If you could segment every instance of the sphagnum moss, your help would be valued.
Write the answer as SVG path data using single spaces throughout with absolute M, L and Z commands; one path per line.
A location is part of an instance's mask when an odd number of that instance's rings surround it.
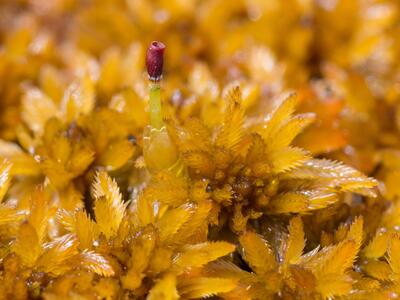
M 399 49 L 397 41 L 400 9 L 396 0 L 280 1 L 105 1 L 1 1 L 0 7 L 0 103 L 0 299 L 144 299 L 161 300 L 215 297 L 225 299 L 396 299 L 400 292 L 399 140 Z M 160 38 L 163 42 L 150 42 L 150 38 Z

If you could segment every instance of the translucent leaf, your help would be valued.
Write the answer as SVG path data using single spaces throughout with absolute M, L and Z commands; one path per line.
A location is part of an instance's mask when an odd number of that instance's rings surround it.
M 200 267 L 210 262 L 228 254 L 235 250 L 235 246 L 229 243 L 225 242 L 206 242 L 200 244 L 184 246 L 181 252 L 177 256 L 174 261 L 176 265 L 183 269 L 191 267 Z
M 319 258 L 323 256 L 323 255 L 322 251 L 319 252 L 321 246 L 319 245 L 312 250 L 308 252 L 303 255 L 302 256 L 299 264 L 304 266 L 313 265 L 314 265 Z M 323 249 L 328 249 L 328 247 L 324 247 Z
M 259 277 L 254 273 L 247 272 L 241 269 L 233 263 L 226 260 L 218 260 L 208 264 L 206 267 L 206 275 L 212 277 L 225 278 L 229 278 L 237 280 L 237 285 L 235 289 L 231 291 L 220 296 L 224 299 L 264 299 L 267 295 L 271 295 L 271 291 L 267 291 L 267 287 L 264 282 L 260 281 L 260 277 Z M 268 284 L 273 281 L 272 274 L 268 272 Z
M 290 119 L 285 123 L 281 126 L 274 139 L 270 139 L 267 147 L 269 151 L 282 149 L 287 147 L 291 144 L 295 137 L 299 134 L 308 126 L 314 121 L 316 116 L 312 113 L 307 113 L 309 114 L 304 114 L 298 115 Z
M 50 144 L 51 150 L 51 158 L 53 158 L 58 164 L 62 164 L 62 165 L 66 164 L 69 158 L 72 153 L 72 146 L 67 137 L 63 136 L 58 136 L 53 140 L 51 146 Z
M 52 218 L 56 212 L 56 208 L 52 206 L 50 197 L 48 193 L 44 189 L 44 187 L 38 186 L 35 191 L 31 198 L 31 205 L 30 214 L 28 218 L 29 224 L 35 229 L 40 243 L 44 241 L 47 235 L 47 229 L 50 218 Z
M 108 276 L 113 276 L 115 273 L 112 267 L 106 258 L 99 254 L 92 251 L 84 251 L 79 254 L 79 259 L 81 262 L 82 267 L 95 273 L 101 276 L 110 277 Z
M 110 178 L 106 172 L 102 171 L 97 173 L 95 181 L 92 188 L 92 193 L 95 199 L 94 211 L 96 216 L 96 223 L 98 224 L 100 231 L 104 233 L 107 239 L 113 236 L 118 232 L 119 226 L 125 214 L 125 209 L 127 204 L 123 203 L 121 195 L 117 184 L 114 180 Z
M 299 260 L 302 254 L 305 244 L 303 225 L 302 221 L 300 217 L 296 217 L 291 219 L 288 230 L 289 232 L 288 240 L 286 242 L 286 250 L 284 256 L 284 261 L 286 265 L 291 264 L 296 264 Z
M 390 280 L 390 276 L 392 272 L 392 270 L 390 266 L 387 262 L 383 261 L 375 260 L 367 260 L 369 261 L 365 261 L 362 265 L 362 269 L 365 273 L 371 277 L 372 277 L 381 281 L 386 281 Z
M 40 71 L 39 78 L 40 85 L 43 90 L 43 92 L 47 95 L 57 103 L 61 100 L 63 91 L 65 87 L 64 86 L 64 80 L 63 73 L 55 67 L 51 65 L 43 65 Z
M 210 215 L 212 208 L 212 201 L 203 201 L 198 203 L 196 208 L 191 216 L 185 224 L 179 231 L 172 241 L 174 244 L 195 243 L 200 243 L 205 241 L 207 237 L 208 230 L 208 226 Z
M 239 237 L 240 244 L 243 248 L 243 253 L 245 259 L 256 273 L 263 274 L 277 267 L 275 256 L 267 242 L 260 237 L 260 236 L 253 232 L 248 231 Z
M 95 98 L 94 87 L 93 83 L 89 76 L 90 75 L 85 74 L 80 80 L 73 83 L 69 86 L 65 92 L 61 103 L 61 107 L 63 112 L 66 117 L 67 121 L 71 121 L 75 119 L 82 114 L 87 114 L 93 110 L 95 102 Z
M 175 235 L 178 231 L 188 220 L 193 210 L 192 206 L 190 204 L 186 204 L 174 209 L 170 209 L 165 212 L 162 217 L 158 220 L 157 225 L 159 229 L 159 234 L 160 242 L 172 242 Z
M 215 164 L 212 159 L 210 155 L 208 153 L 200 151 L 191 151 L 183 153 L 183 158 L 186 165 L 192 169 L 193 169 L 195 174 L 202 175 L 208 177 L 212 177 L 214 173 L 215 169 Z
M 22 118 L 32 131 L 38 134 L 42 134 L 43 132 L 45 123 L 51 118 L 59 115 L 58 109 L 54 102 L 48 97 L 40 90 L 36 88 L 30 88 L 24 96 L 22 100 Z
M 114 95 L 111 100 L 109 106 L 110 108 L 122 113 L 130 120 L 134 121 L 138 127 L 145 127 L 148 123 L 148 114 L 145 113 L 145 104 L 143 100 L 130 88 L 126 88 L 118 94 Z
M 349 232 L 349 225 L 344 223 L 341 223 L 335 231 L 333 235 L 331 235 L 337 242 L 342 241 L 347 238 L 347 236 Z
M 84 173 L 93 161 L 94 160 L 95 152 L 91 149 L 86 147 L 82 147 L 76 151 L 74 151 L 73 156 L 70 158 L 68 168 L 72 173 L 75 178 L 83 173 Z
M 352 287 L 352 282 L 350 277 L 346 275 L 337 276 L 328 274 L 318 279 L 316 288 L 319 293 L 325 298 L 330 298 L 334 296 L 342 296 L 347 295 L 350 291 Z
M 266 146 L 264 141 L 261 136 L 257 134 L 253 134 L 251 137 L 252 139 L 252 143 L 250 147 L 246 156 L 246 162 L 250 165 L 255 163 L 259 161 L 264 158 Z
M 10 172 L 12 165 L 8 160 L 3 160 L 0 164 L 0 202 L 2 201 L 9 187 L 11 179 L 10 174 Z
M 298 289 L 304 289 L 310 292 L 311 291 L 315 289 L 316 281 L 315 277 L 312 272 L 300 266 L 296 265 L 290 265 L 289 268 L 291 278 L 293 282 Z
M 22 150 L 17 144 L 0 140 L 0 156 L 6 159 L 12 163 L 12 167 L 10 171 L 12 175 L 39 175 L 41 172 L 39 165 L 32 156 Z
M 83 209 L 75 213 L 75 228 L 76 226 L 75 232 L 78 238 L 81 250 L 82 249 L 91 249 L 94 241 L 97 236 L 97 229 L 95 225 L 96 225 L 90 218 Z
M 256 281 L 256 275 L 253 273 L 247 272 L 243 270 L 235 264 L 228 260 L 220 259 L 207 264 L 205 267 L 206 274 L 213 277 L 230 278 L 238 279 L 238 280 L 246 278 L 252 281 L 252 280 Z
M 175 300 L 179 299 L 179 296 L 176 287 L 176 280 L 175 276 L 171 274 L 167 274 L 158 281 L 151 289 L 146 299 L 149 300 Z
M 299 148 L 293 147 L 288 147 L 279 150 L 267 153 L 268 160 L 269 160 L 271 165 L 273 173 L 281 173 L 289 171 L 297 167 L 302 165 L 305 161 L 309 159 L 308 153 L 304 150 Z
M 64 166 L 51 159 L 46 159 L 42 162 L 41 166 L 44 173 L 48 178 L 53 186 L 59 189 L 64 189 L 73 178 L 74 176 L 64 168 Z
M 289 119 L 294 112 L 296 106 L 298 102 L 298 97 L 294 94 L 290 94 L 271 114 L 267 122 L 263 128 L 260 132 L 265 141 L 269 141 L 277 138 L 277 134 L 282 125 Z
M 206 297 L 210 297 L 216 295 L 220 293 L 225 293 L 230 291 L 234 289 L 236 285 L 236 281 L 232 279 L 215 278 L 207 277 L 202 277 L 198 278 L 190 278 L 183 280 L 179 282 L 178 290 L 180 295 L 184 298 L 189 299 Z
M 307 161 L 301 166 L 284 175 L 287 177 L 285 178 L 298 179 L 314 179 L 323 184 L 330 184 L 328 185 L 342 191 L 353 192 L 368 196 L 373 196 L 376 194 L 370 189 L 377 185 L 377 181 L 375 179 L 367 177 L 360 172 L 339 162 L 322 159 L 312 159 Z
M 187 178 L 181 176 L 177 176 L 171 172 L 159 172 L 152 176 L 151 182 L 148 186 L 144 191 L 147 197 L 152 198 L 160 202 L 160 203 L 175 207 L 180 205 L 187 201 L 189 196 L 188 193 L 188 187 Z
M 393 234 L 392 237 L 389 242 L 389 246 L 387 251 L 389 264 L 393 272 L 397 274 L 400 274 L 400 236 L 397 234 Z
M 109 170 L 115 170 L 121 168 L 132 156 L 134 152 L 134 147 L 131 142 L 126 139 L 123 139 L 110 144 L 104 153 L 102 153 L 97 162 L 101 165 L 105 166 Z
M 321 187 L 317 184 L 307 184 L 303 182 L 288 181 L 280 180 L 280 187 L 282 187 L 282 190 L 294 190 L 297 192 L 283 192 L 283 194 L 295 194 L 300 195 L 308 200 L 307 211 L 310 211 L 324 208 L 338 201 L 339 199 L 338 195 L 335 190 L 329 187 Z M 277 204 L 275 198 L 273 198 L 271 203 L 275 205 Z M 282 196 L 278 193 L 278 200 Z
M 63 225 L 65 229 L 71 232 L 74 232 L 76 229 L 75 223 L 74 212 L 69 211 L 64 209 L 59 209 L 61 210 L 58 210 L 56 217 L 59 222 Z
M 25 218 L 25 215 L 21 211 L 14 208 L 11 208 L 3 204 L 0 204 L 0 225 L 8 224 L 19 221 Z
M 94 241 L 98 234 L 97 230 L 96 225 L 90 218 L 83 209 L 81 209 L 75 212 L 71 212 L 64 210 L 59 211 L 57 214 L 57 218 L 69 232 L 76 234 L 79 242 L 79 249 L 91 249 Z
M 351 239 L 355 241 L 357 243 L 358 247 L 361 247 L 363 240 L 363 218 L 361 215 L 354 220 L 349 229 L 349 231 L 347 235 L 347 239 Z
M 175 126 L 173 131 L 174 135 L 174 139 L 181 151 L 185 152 L 192 151 L 198 151 L 209 152 L 212 148 L 211 137 L 211 133 L 207 127 L 198 119 L 192 118 L 185 121 L 184 126 Z
M 335 274 L 339 275 L 344 274 L 344 272 L 352 266 L 356 258 L 358 251 L 358 247 L 357 243 L 353 240 L 345 240 L 335 245 L 324 248 L 307 263 L 307 267 L 308 267 L 316 274 L 317 278 L 326 274 Z
M 283 193 L 278 195 L 272 199 L 268 205 L 268 212 L 272 214 L 289 213 L 295 213 L 304 212 L 308 210 L 309 202 L 307 196 L 303 194 L 291 192 L 286 192 L 288 193 Z
M 386 252 L 388 245 L 390 235 L 386 231 L 378 230 L 373 238 L 366 247 L 363 248 L 363 255 L 368 258 L 379 258 L 383 256 Z
M 12 163 L 12 167 L 10 171 L 12 175 L 19 176 L 17 175 L 28 176 L 37 176 L 41 174 L 42 174 L 39 163 L 35 161 L 33 157 L 26 153 L 23 153 L 16 155 L 9 158 L 10 162 Z
M 321 189 L 299 191 L 299 194 L 300 193 L 308 197 L 309 202 L 308 205 L 308 209 L 311 210 L 321 209 L 327 207 L 331 205 L 339 200 L 337 193 L 329 189 L 319 188 Z
M 102 55 L 101 68 L 97 85 L 99 90 L 106 95 L 111 94 L 118 86 L 120 80 L 120 71 L 119 73 L 121 62 L 121 55 L 120 51 L 116 48 L 112 48 L 104 51 L 104 54 Z
M 136 201 L 132 203 L 133 205 L 133 209 L 134 213 L 136 213 L 138 220 L 141 226 L 145 226 L 148 224 L 153 224 L 155 221 L 155 216 L 154 203 L 153 198 L 152 198 L 150 193 L 142 192 L 144 193 L 140 194 Z
M 44 172 L 49 178 L 52 184 L 59 189 L 65 188 L 69 181 L 83 173 L 93 161 L 94 157 L 94 152 L 89 147 L 81 145 L 82 144 L 72 143 L 66 136 L 57 136 L 55 138 L 50 137 L 48 154 L 43 156 L 42 163 L 42 167 Z
M 60 275 L 68 271 L 74 267 L 72 260 L 78 252 L 77 249 L 77 240 L 72 234 L 68 234 L 55 239 L 51 242 L 44 245 L 44 253 L 40 256 L 36 265 L 39 269 L 45 272 L 50 273 L 54 275 Z
M 234 152 L 237 150 L 241 139 L 243 135 L 244 111 L 240 104 L 242 96 L 241 97 L 241 92 L 239 87 L 234 87 L 228 94 L 227 99 L 228 103 L 228 107 L 224 114 L 224 119 L 221 130 L 216 137 L 215 146 L 231 150 Z

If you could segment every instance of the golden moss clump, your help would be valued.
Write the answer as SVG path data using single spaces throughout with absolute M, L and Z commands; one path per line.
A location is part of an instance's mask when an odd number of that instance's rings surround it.
M 398 0 L 237 0 L 156 0 L 0 0 L 0 299 L 138 299 L 161 300 L 212 298 L 221 299 L 397 299 L 400 294 L 400 64 L 399 30 L 400 8 Z

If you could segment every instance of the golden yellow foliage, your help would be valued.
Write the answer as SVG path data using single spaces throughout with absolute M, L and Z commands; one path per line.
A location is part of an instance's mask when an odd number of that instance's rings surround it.
M 0 7 L 0 299 L 136 299 L 165 300 L 211 298 L 236 300 L 301 299 L 396 299 L 400 293 L 400 87 L 399 41 L 400 3 L 396 0 L 336 0 L 234 1 L 212 0 L 114 0 L 2 0 Z
M 240 239 L 241 246 L 243 247 L 244 256 L 252 268 L 258 273 L 264 273 L 270 270 L 275 268 L 276 260 L 275 256 L 267 243 L 260 238 L 256 233 L 251 232 L 247 232 L 241 236 Z
M 378 258 L 382 257 L 385 253 L 387 249 L 388 243 L 390 236 L 386 231 L 380 231 L 378 230 L 373 238 L 369 243 L 363 250 L 363 254 L 368 258 Z
M 176 265 L 181 268 L 200 267 L 218 258 L 226 255 L 234 251 L 234 245 L 224 242 L 207 242 L 202 244 L 190 245 L 182 248 L 182 252 L 178 254 L 175 260 Z
M 184 297 L 189 299 L 206 297 L 210 297 L 219 293 L 223 293 L 228 292 L 235 287 L 235 281 L 231 279 L 214 278 L 206 277 L 201 277 L 197 278 L 190 278 L 182 280 L 182 283 L 178 286 L 180 294 Z
M 290 221 L 288 230 L 289 234 L 285 251 L 285 256 L 284 260 L 287 265 L 291 264 L 295 264 L 299 261 L 303 251 L 305 245 L 303 225 L 301 220 L 298 216 Z
M 92 191 L 95 200 L 94 211 L 96 218 L 96 222 L 99 227 L 100 231 L 104 234 L 107 239 L 117 234 L 121 222 L 124 216 L 126 205 L 122 201 L 122 197 L 116 182 L 104 172 L 99 172 L 96 176 Z
M 179 295 L 176 289 L 176 278 L 172 275 L 168 275 L 170 276 L 166 276 L 159 281 L 154 286 L 150 291 L 148 297 L 149 300 L 159 300 L 163 299 L 168 300 L 174 300 L 179 299 Z

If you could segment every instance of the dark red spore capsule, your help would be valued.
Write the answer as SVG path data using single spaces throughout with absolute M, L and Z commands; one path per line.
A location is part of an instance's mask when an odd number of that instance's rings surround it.
M 162 43 L 158 41 L 153 41 L 150 45 L 147 51 L 146 60 L 146 65 L 149 78 L 151 80 L 156 82 L 161 80 L 163 71 L 163 58 L 165 49 L 165 45 Z

